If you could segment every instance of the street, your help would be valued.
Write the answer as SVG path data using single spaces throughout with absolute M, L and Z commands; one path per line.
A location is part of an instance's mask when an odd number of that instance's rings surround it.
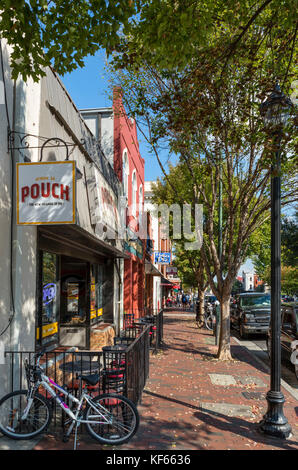
M 267 351 L 266 341 L 266 337 L 262 335 L 252 335 L 247 339 L 241 339 L 238 331 L 232 328 L 231 332 L 231 336 L 238 339 L 236 340 L 245 346 L 252 352 L 264 363 L 270 368 L 270 363 Z M 298 392 L 298 382 L 292 367 L 291 363 L 282 358 L 281 369 L 281 378 L 289 385 Z

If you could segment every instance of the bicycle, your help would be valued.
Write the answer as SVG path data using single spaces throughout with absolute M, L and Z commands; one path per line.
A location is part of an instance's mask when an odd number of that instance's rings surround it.
M 134 403 L 124 396 L 111 393 L 99 395 L 93 397 L 86 392 L 86 386 L 94 386 L 99 382 L 100 374 L 82 375 L 78 376 L 80 387 L 80 394 L 78 398 L 73 395 L 65 388 L 58 385 L 49 377 L 45 375 L 42 368 L 39 364 L 44 352 L 33 355 L 37 359 L 34 365 L 30 365 L 26 359 L 24 363 L 28 385 L 28 390 L 18 390 L 5 395 L 0 401 L 0 431 L 8 437 L 17 440 L 34 438 L 48 429 L 51 421 L 53 412 L 51 402 L 53 398 L 69 417 L 67 424 L 71 424 L 63 438 L 63 442 L 67 442 L 75 426 L 74 450 L 76 449 L 78 428 L 81 424 L 85 424 L 88 433 L 96 440 L 103 444 L 120 445 L 131 439 L 139 427 L 139 416 L 138 411 Z M 41 387 L 51 395 L 51 401 L 37 391 Z M 67 397 L 72 405 L 68 406 L 62 399 L 63 395 Z
M 215 315 L 214 315 L 213 311 L 212 306 L 205 305 L 204 310 L 203 324 L 207 330 L 213 330 L 214 326 Z M 202 324 L 199 318 L 198 313 L 196 316 L 196 324 L 198 328 L 202 328 Z

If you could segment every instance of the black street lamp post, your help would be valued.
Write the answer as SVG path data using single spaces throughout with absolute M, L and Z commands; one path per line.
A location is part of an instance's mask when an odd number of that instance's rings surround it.
M 284 396 L 281 390 L 281 347 L 280 343 L 281 315 L 281 226 L 281 189 L 280 166 L 280 147 L 282 126 L 285 124 L 290 115 L 293 106 L 291 100 L 282 93 L 278 84 L 276 84 L 274 90 L 266 101 L 261 104 L 260 110 L 265 122 L 275 139 L 276 149 L 274 160 L 272 164 L 271 183 L 271 323 L 270 388 L 266 396 L 268 407 L 267 411 L 260 424 L 260 430 L 264 433 L 268 435 L 280 438 L 286 438 L 290 436 L 291 432 L 291 428 L 283 412 Z

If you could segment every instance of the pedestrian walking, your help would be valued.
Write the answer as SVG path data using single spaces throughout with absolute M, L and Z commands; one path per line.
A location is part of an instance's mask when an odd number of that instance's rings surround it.
M 182 302 L 183 310 L 187 309 L 186 308 L 186 297 L 184 293 L 182 296 Z

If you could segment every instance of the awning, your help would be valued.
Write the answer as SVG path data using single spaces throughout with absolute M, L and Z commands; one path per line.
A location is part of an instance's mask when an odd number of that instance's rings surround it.
M 112 243 L 108 241 L 100 240 L 95 236 L 80 227 L 76 225 L 66 225 L 60 226 L 54 225 L 56 226 L 39 226 L 38 229 L 39 233 L 42 237 L 57 243 L 57 251 L 60 245 L 63 245 L 73 249 L 73 256 L 75 256 L 76 250 L 94 255 L 105 258 L 122 258 L 129 259 L 129 256 L 127 255 L 117 247 L 112 245 Z
M 156 276 L 158 276 L 162 277 L 162 273 L 153 265 L 153 263 L 147 260 L 145 260 L 145 274 Z
M 167 279 L 163 277 L 162 280 L 162 281 L 160 285 L 163 287 L 173 288 L 174 286 L 174 284 Z

